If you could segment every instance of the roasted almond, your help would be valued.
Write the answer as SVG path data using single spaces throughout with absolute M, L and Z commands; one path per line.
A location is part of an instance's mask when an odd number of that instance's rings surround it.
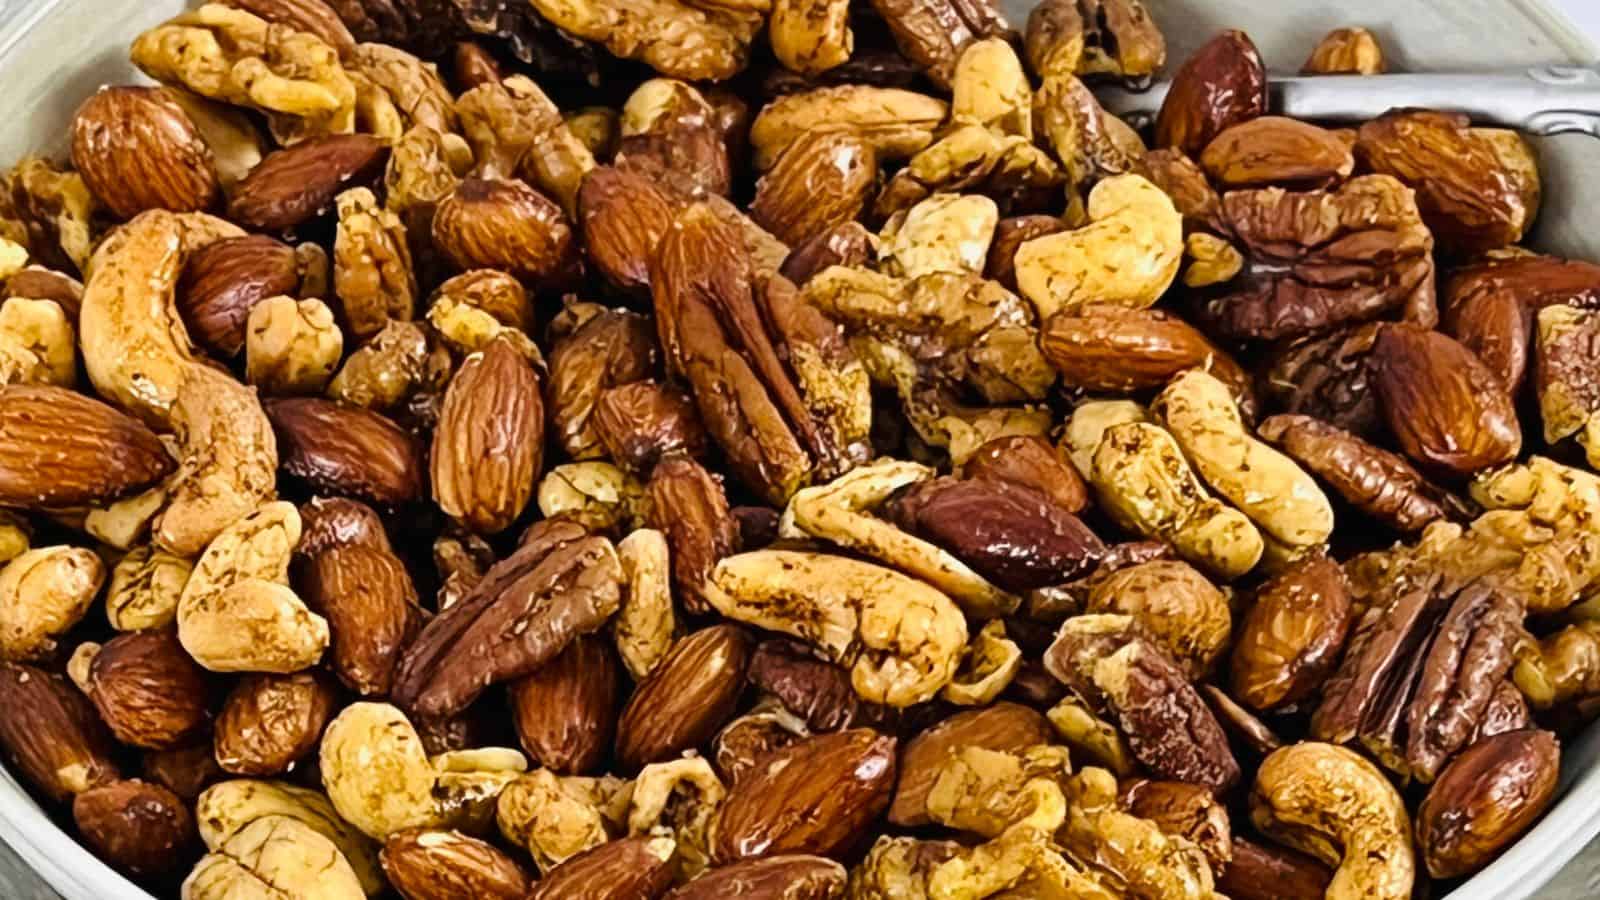
M 1067 512 L 1080 513 L 1088 504 L 1087 488 L 1081 476 L 1048 440 L 1036 435 L 1014 435 L 994 439 L 980 446 L 963 466 L 963 477 L 1005 482 L 1031 488 L 1043 494 Z
M 712 870 L 668 894 L 665 900 L 722 900 L 727 897 L 742 900 L 835 900 L 844 896 L 848 873 L 839 863 L 819 856 L 786 855 L 745 861 Z
M 677 387 L 648 381 L 639 381 L 605 391 L 596 402 L 591 420 L 593 428 L 612 460 L 627 470 L 642 474 L 650 472 L 660 459 L 677 452 L 699 459 L 707 452 L 707 436 L 692 398 Z
M 672 576 L 679 599 L 691 613 L 709 612 L 710 606 L 703 598 L 703 588 L 719 560 L 734 552 L 738 539 L 738 527 L 731 514 L 726 495 L 719 480 L 693 459 L 682 456 L 672 456 L 660 462 L 655 468 L 648 486 L 650 526 L 665 533 L 671 547 Z
M 1491 736 L 1468 748 L 1445 768 L 1417 810 L 1415 829 L 1418 848 L 1430 874 L 1437 878 L 1453 878 L 1470 874 L 1489 862 L 1533 825 L 1554 798 L 1560 769 L 1560 744 L 1553 734 L 1546 731 L 1522 730 Z
M 997 751 L 1017 752 L 1031 746 L 1050 742 L 1053 734 L 1050 724 L 1043 715 L 1032 709 L 1011 702 L 1001 702 L 987 708 L 959 713 L 930 728 L 907 743 L 900 759 L 900 775 L 888 816 L 890 822 L 905 828 L 931 824 L 926 807 L 927 797 L 944 759 L 952 749 L 971 745 Z
M 788 245 L 796 246 L 834 227 L 858 219 L 876 187 L 878 174 L 877 154 L 869 143 L 849 132 L 811 132 L 794 141 L 759 180 L 750 210 L 751 218 Z
M 468 178 L 440 203 L 433 218 L 432 233 L 437 249 L 459 269 L 498 269 L 535 284 L 571 265 L 576 249 L 572 226 L 558 205 L 520 180 Z
M 712 857 L 719 863 L 786 853 L 799 853 L 825 856 L 846 853 L 861 843 L 868 829 L 888 806 L 894 788 L 896 739 L 868 729 L 858 729 L 813 737 L 773 752 L 731 789 L 722 804 L 712 830 Z
M 545 418 L 539 377 L 525 356 L 503 336 L 492 341 L 484 350 L 467 358 L 449 384 L 434 434 L 431 455 L 433 495 L 440 508 L 475 532 L 495 534 L 507 528 L 526 508 L 542 468 Z
M 120 742 L 147 749 L 167 749 L 187 743 L 209 723 L 209 687 L 205 673 L 184 650 L 172 628 L 128 633 L 112 639 L 95 653 L 89 667 L 85 689 L 100 714 Z
M 294 250 L 286 244 L 266 236 L 254 235 L 220 240 L 209 244 L 190 256 L 175 299 L 180 313 L 194 338 L 209 350 L 224 358 L 236 357 L 244 350 L 249 313 L 256 304 L 272 297 L 297 294 L 301 279 Z
M 140 877 L 159 876 L 179 869 L 190 861 L 186 852 L 198 843 L 194 819 L 188 807 L 176 794 L 162 786 L 133 779 L 113 782 L 79 794 L 73 802 L 73 819 L 82 838 L 96 854 L 121 870 Z
M 422 616 L 413 582 L 402 561 L 389 549 L 360 544 L 344 544 L 316 553 L 307 560 L 296 583 L 309 608 L 328 619 L 332 643 L 330 663 L 342 682 L 363 697 L 387 694 L 399 655 L 421 624 Z
M 102 402 L 66 388 L 40 385 L 0 385 L 0 505 L 29 509 L 49 509 L 78 506 L 102 506 L 155 484 L 174 470 L 175 463 L 159 439 L 147 426 Z
M 676 843 L 672 838 L 638 836 L 608 842 L 570 858 L 549 872 L 534 888 L 529 900 L 655 900 L 671 886 L 675 870 Z
M 146 752 L 143 756 L 141 770 L 145 778 L 166 787 L 191 804 L 209 786 L 228 777 L 217 763 L 212 742 L 204 740 L 194 744 L 169 750 Z
M 1349 145 L 1332 132 L 1298 120 L 1275 116 L 1263 116 L 1233 126 L 1222 132 L 1206 146 L 1198 162 L 1222 190 L 1274 186 L 1298 190 L 1326 188 L 1347 178 L 1353 170 L 1354 159 Z
M 703 746 L 733 714 L 743 687 L 752 641 L 742 629 L 729 623 L 706 628 L 678 640 L 664 658 L 636 688 L 619 719 L 616 747 L 618 761 L 629 770 L 677 756 L 682 751 Z
M 646 176 L 602 165 L 591 171 L 585 179 L 578 198 L 579 215 L 584 233 L 584 247 L 589 259 L 607 280 L 617 287 L 626 290 L 649 289 L 650 260 L 673 220 L 674 208 L 665 195 Z
M 1267 107 L 1266 73 L 1260 54 L 1248 36 L 1242 31 L 1230 30 L 1222 33 L 1196 51 L 1176 73 L 1157 118 L 1153 147 L 1178 149 L 1196 158 L 1220 134 L 1229 128 L 1264 114 Z
M 17 774 L 51 801 L 61 803 L 94 787 L 119 779 L 118 766 L 112 756 L 114 742 L 87 697 L 63 678 L 26 665 L 0 661 L 0 707 L 7 711 L 0 719 L 0 745 Z
M 236 186 L 228 210 L 230 219 L 244 226 L 265 231 L 282 231 L 294 228 L 333 211 L 335 198 L 347 189 L 372 182 L 381 175 L 389 153 L 388 148 L 375 136 L 361 134 L 317 136 L 269 154 Z
M 302 525 L 301 538 L 295 549 L 297 556 L 308 558 L 331 548 L 352 544 L 362 545 L 389 552 L 391 547 L 382 521 L 374 511 L 363 503 L 345 498 L 316 497 L 299 507 Z
M 514 859 L 484 841 L 450 830 L 413 829 L 397 833 L 387 840 L 379 856 L 384 873 L 397 891 L 408 900 L 522 900 L 528 896 L 531 878 Z
M 575 639 L 564 651 L 532 674 L 511 683 L 509 690 L 513 719 L 522 746 L 536 762 L 561 775 L 585 775 L 597 772 L 609 753 L 616 724 L 620 674 L 618 662 L 607 640 L 591 634 Z
M 216 204 L 221 191 L 210 148 L 182 107 L 162 87 L 102 87 L 78 108 L 72 127 L 72 161 L 92 193 L 118 218 L 126 220 L 152 208 L 182 212 L 205 210 Z
M 1390 324 L 1380 329 L 1372 352 L 1376 367 L 1375 387 L 1386 419 L 1401 448 L 1411 459 L 1434 471 L 1462 477 L 1515 458 L 1521 447 L 1522 435 L 1512 399 L 1500 379 L 1472 352 L 1445 334 L 1408 325 Z
M 324 727 L 334 714 L 339 696 L 328 678 L 319 672 L 311 671 L 285 675 L 250 675 L 242 679 L 231 691 L 213 728 L 214 755 L 221 770 L 235 775 L 261 777 L 285 774 L 315 749 Z
M 282 470 L 320 493 L 349 495 L 390 508 L 415 501 L 423 496 L 422 448 L 417 439 L 383 416 L 370 411 L 317 398 L 290 398 L 270 401 L 264 405 L 278 438 Z

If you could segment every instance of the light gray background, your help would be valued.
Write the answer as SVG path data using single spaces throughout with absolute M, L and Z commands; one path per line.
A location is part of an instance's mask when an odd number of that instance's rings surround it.
M 1554 5 L 1563 10 L 1572 20 L 1598 43 L 1600 43 L 1600 3 L 1595 0 L 1554 0 Z

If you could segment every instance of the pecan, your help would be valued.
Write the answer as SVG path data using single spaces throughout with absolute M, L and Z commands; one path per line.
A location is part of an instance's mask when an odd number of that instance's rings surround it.
M 1134 84 L 1142 83 L 1162 67 L 1166 57 L 1166 42 L 1141 0 L 1045 0 L 1033 8 L 1026 25 L 1024 48 L 1031 67 L 1042 78 L 1060 75 L 1114 75 Z
M 1303 414 L 1349 432 L 1355 436 L 1370 440 L 1385 428 L 1374 388 L 1376 368 L 1371 354 L 1380 328 L 1376 325 L 1363 325 L 1334 332 L 1328 336 L 1289 347 L 1272 360 L 1260 383 L 1271 400 L 1290 414 Z
M 982 38 L 1005 36 L 1011 28 L 994 0 L 873 0 L 873 6 L 889 26 L 901 51 L 920 66 L 931 80 L 942 87 L 948 87 L 962 51 L 971 43 Z

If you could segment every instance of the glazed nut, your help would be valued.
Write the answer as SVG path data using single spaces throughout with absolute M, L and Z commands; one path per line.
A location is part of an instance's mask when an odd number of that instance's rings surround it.
M 1369 29 L 1358 27 L 1331 30 L 1316 46 L 1302 68 L 1302 74 L 1354 74 L 1365 75 L 1382 74 L 1387 68 L 1383 49 L 1376 36 Z
M 148 877 L 166 874 L 181 864 L 186 850 L 196 841 L 194 820 L 187 805 L 167 788 L 134 779 L 108 783 L 78 795 L 73 802 L 73 819 L 83 839 L 100 856 L 119 868 L 136 876 Z
M 1163 103 L 1156 123 L 1154 147 L 1180 149 L 1192 157 L 1198 157 L 1217 136 L 1229 128 L 1264 114 L 1267 106 L 1266 74 L 1260 54 L 1247 35 L 1240 31 L 1230 30 L 1219 35 L 1196 51 L 1175 74 L 1172 88 Z
M 846 62 L 855 47 L 849 21 L 849 5 L 847 0 L 781 0 L 774 3 L 768 28 L 774 54 L 787 69 L 806 75 L 816 75 Z
M 0 698 L 13 713 L 0 719 L 0 746 L 13 769 L 29 784 L 53 802 L 63 803 L 90 789 L 119 779 L 119 767 L 112 755 L 115 744 L 90 701 L 65 678 L 25 665 L 0 661 Z
M 530 878 L 516 861 L 490 844 L 455 831 L 445 830 L 415 829 L 397 833 L 386 841 L 381 854 L 384 873 L 402 895 L 413 900 L 445 900 L 466 891 L 470 896 L 495 900 L 520 900 L 528 895 Z
M 1232 651 L 1231 670 L 1234 695 L 1253 708 L 1265 710 L 1302 700 L 1311 695 L 1331 674 L 1355 619 L 1344 575 L 1337 564 L 1319 555 L 1296 561 L 1257 591 L 1255 603 L 1246 614 Z
M 953 750 L 968 746 L 1003 752 L 1021 752 L 1029 747 L 1049 743 L 1053 731 L 1044 716 L 1029 708 L 1013 703 L 1003 701 L 983 709 L 960 712 L 921 733 L 906 744 L 900 758 L 900 774 L 888 815 L 889 822 L 902 827 L 914 827 L 932 823 L 927 808 L 927 799 L 942 764 Z
M 521 744 L 532 760 L 550 770 L 565 775 L 581 775 L 595 773 L 607 756 L 615 731 L 620 682 L 616 657 L 602 637 L 589 634 L 571 643 L 562 653 L 530 675 L 511 683 L 509 690 L 513 719 Z
M 473 179 L 467 179 L 440 203 L 433 220 L 432 235 L 439 250 L 460 269 L 488 268 L 505 271 L 534 284 L 567 266 L 575 249 L 572 229 L 560 207 L 521 181 Z
M 270 232 L 279 232 L 298 227 L 334 211 L 335 197 L 347 189 L 371 182 L 382 172 L 389 154 L 382 141 L 370 135 L 331 135 L 312 139 L 274 152 L 265 157 L 233 190 L 228 209 L 229 218 L 249 227 Z
M 1553 734 L 1545 731 L 1519 730 L 1488 737 L 1468 748 L 1445 768 L 1417 810 L 1416 837 L 1419 850 L 1430 874 L 1437 878 L 1452 878 L 1472 874 L 1528 830 L 1553 800 L 1560 761 L 1559 743 Z
M 1458 477 L 1514 459 L 1522 445 L 1522 434 L 1510 395 L 1502 382 L 1472 352 L 1444 334 L 1399 324 L 1381 327 L 1374 345 L 1375 385 L 1385 416 L 1399 444 L 1410 458 L 1430 469 Z
M 130 87 L 108 87 L 96 92 L 78 109 L 72 125 L 72 162 L 90 189 L 119 219 L 127 220 L 148 209 L 159 208 L 179 212 L 202 211 L 214 206 L 221 192 L 210 149 L 182 107 L 171 98 L 166 88 Z
M 0 385 L 0 500 L 10 507 L 25 509 L 104 505 L 154 485 L 173 471 L 175 464 L 162 441 L 143 424 L 104 403 L 62 387 L 39 385 Z
M 536 496 L 539 510 L 547 518 L 564 517 L 580 523 L 598 533 L 614 533 L 627 530 L 640 522 L 645 511 L 645 487 L 626 472 L 608 462 L 591 461 L 566 464 L 552 468 L 539 483 Z
M 375 195 L 368 188 L 353 188 L 338 194 L 337 201 L 339 222 L 334 244 L 333 286 L 343 309 L 345 323 L 354 338 L 364 339 L 379 332 L 390 319 L 408 320 L 414 317 L 417 289 L 406 228 L 398 216 L 390 210 L 379 207 Z
M 395 507 L 421 499 L 423 492 L 423 449 L 416 438 L 379 413 L 319 398 L 299 397 L 270 400 L 265 409 L 278 439 L 284 472 L 317 492 L 355 497 L 385 507 Z
M 542 468 L 545 418 L 539 377 L 524 355 L 505 339 L 496 339 L 480 352 L 469 357 L 451 379 L 434 433 L 431 455 L 433 497 L 442 510 L 476 532 L 490 534 L 506 529 L 528 504 Z
M 171 629 L 130 633 L 118 636 L 93 653 L 82 686 L 117 739 L 126 744 L 147 749 L 171 749 L 193 739 L 209 722 L 208 704 L 210 688 L 203 670 L 192 661 Z
M 295 300 L 284 295 L 266 300 L 252 307 L 247 327 L 246 350 L 246 381 L 264 391 L 277 395 L 321 393 L 331 379 L 343 353 L 343 335 L 327 305 L 317 299 Z
M 234 357 L 246 348 L 248 319 L 254 306 L 272 297 L 297 294 L 301 281 L 293 248 L 262 234 L 219 240 L 199 250 L 189 260 L 177 293 L 178 308 L 184 322 L 196 339 L 208 349 L 225 357 Z
M 105 570 L 100 558 L 88 549 L 56 546 L 27 551 L 0 568 L 0 658 L 15 662 L 44 659 L 54 652 L 59 638 L 72 628 L 84 617 L 105 581 Z
M 865 139 L 849 132 L 820 132 L 803 135 L 788 146 L 759 181 L 749 214 L 754 220 L 790 246 L 797 246 L 829 229 L 858 218 L 876 186 L 878 170 L 877 153 Z
M 750 139 L 758 170 L 771 168 L 790 144 L 802 136 L 816 131 L 854 133 L 866 139 L 883 160 L 905 159 L 933 143 L 935 129 L 946 119 L 948 104 L 933 97 L 901 89 L 850 85 L 808 91 L 782 97 L 763 108 L 752 125 Z
M 246 677 L 230 692 L 214 725 L 213 736 L 214 755 L 221 770 L 234 775 L 262 777 L 287 773 L 316 747 L 323 728 L 333 715 L 337 698 L 334 688 L 326 678 L 314 671 L 284 676 L 259 675 Z
M 634 691 L 622 713 L 617 726 L 616 754 L 620 763 L 629 769 L 669 759 L 686 750 L 704 744 L 732 715 L 742 689 L 752 643 L 745 631 L 733 625 L 716 625 L 679 639 Z

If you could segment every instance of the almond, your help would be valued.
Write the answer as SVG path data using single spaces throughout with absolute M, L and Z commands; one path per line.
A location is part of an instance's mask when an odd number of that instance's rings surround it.
M 302 524 L 302 536 L 295 549 L 297 556 L 309 558 L 332 548 L 348 545 L 360 545 L 387 552 L 391 552 L 391 546 L 382 521 L 371 508 L 360 502 L 343 498 L 329 498 L 317 497 L 299 507 Z
M 120 219 L 129 219 L 152 208 L 186 212 L 210 209 L 218 200 L 220 189 L 211 151 L 192 121 L 163 87 L 103 87 L 79 107 L 72 126 L 72 161 L 88 188 Z
M 707 450 L 707 436 L 692 398 L 679 388 L 648 381 L 640 381 L 607 390 L 600 396 L 594 407 L 591 425 L 610 457 L 622 468 L 641 474 L 649 473 L 660 459 L 674 453 L 681 453 L 696 458 L 704 457 Z
M 164 787 L 134 779 L 109 783 L 78 795 L 73 804 L 73 817 L 83 841 L 100 856 L 117 868 L 140 877 L 157 876 L 177 870 L 190 862 L 187 851 L 198 843 L 194 819 L 187 806 L 176 794 Z
M 63 678 L 26 665 L 0 662 L 0 707 L 7 711 L 0 719 L 0 744 L 16 773 L 51 801 L 61 803 L 94 787 L 116 780 L 120 775 L 112 754 L 115 745 L 89 700 Z
M 337 693 L 330 679 L 318 672 L 311 671 L 285 675 L 250 675 L 241 680 L 229 695 L 216 722 L 213 739 L 215 758 L 223 771 L 236 775 L 261 777 L 285 774 L 314 750 L 338 703 Z
M 293 398 L 270 401 L 264 406 L 277 434 L 283 472 L 306 483 L 313 491 L 354 496 L 382 506 L 397 506 L 419 500 L 423 494 L 422 449 L 417 439 L 383 416 L 370 411 L 317 398 Z
M 998 751 L 1019 751 L 1031 746 L 1050 742 L 1053 734 L 1048 721 L 1038 711 L 1010 702 L 1000 702 L 990 707 L 954 715 L 917 736 L 906 745 L 900 761 L 900 776 L 888 817 L 891 823 L 905 828 L 931 824 L 926 808 L 927 797 L 939 769 L 950 750 L 965 746 L 975 746 Z
M 645 176 L 601 165 L 588 174 L 579 193 L 578 206 L 588 258 L 613 286 L 626 290 L 649 289 L 650 258 L 672 223 L 675 209 L 666 196 Z
M 382 174 L 389 150 L 378 138 L 368 135 L 350 134 L 316 137 L 269 154 L 236 186 L 228 210 L 230 219 L 244 226 L 265 231 L 283 231 L 297 227 L 333 211 L 335 198 L 346 189 L 370 183 Z
M 672 864 L 676 854 L 676 843 L 672 838 L 639 836 L 608 842 L 570 858 L 549 872 L 534 888 L 529 900 L 651 900 L 660 896 L 671 885 L 676 867 Z
M 142 762 L 142 773 L 146 778 L 167 788 L 190 803 L 196 800 L 202 792 L 212 784 L 225 779 L 227 775 L 217 763 L 212 742 L 206 740 L 191 745 L 170 750 L 145 752 Z
M 1501 380 L 1475 354 L 1447 335 L 1409 325 L 1389 324 L 1380 329 L 1372 352 L 1376 367 L 1375 387 L 1384 415 L 1402 450 L 1413 460 L 1439 473 L 1462 476 L 1514 459 L 1521 448 L 1522 436 L 1513 401 Z
M 668 894 L 665 900 L 719 900 L 732 897 L 742 900 L 835 900 L 844 896 L 848 872 L 838 863 L 818 856 L 786 855 L 746 861 L 713 870 Z
M 516 861 L 491 845 L 455 831 L 414 829 L 397 833 L 388 839 L 379 855 L 383 869 L 393 887 L 408 900 L 456 900 L 461 897 L 476 900 L 523 900 L 529 895 L 530 877 Z
M 608 754 L 616 723 L 619 692 L 619 665 L 607 640 L 590 634 L 574 641 L 561 653 L 532 674 L 512 683 L 509 691 L 514 723 L 522 745 L 531 757 L 546 768 L 563 775 L 584 775 L 596 773 Z
M 738 524 L 732 517 L 725 492 L 719 479 L 694 460 L 683 456 L 670 456 L 655 467 L 648 487 L 649 507 L 649 526 L 665 533 L 671 548 L 671 570 L 676 594 L 689 612 L 698 614 L 711 611 L 711 606 L 703 597 L 703 590 L 713 569 L 722 558 L 733 553 L 738 544 Z
M 466 360 L 449 383 L 433 438 L 431 465 L 434 498 L 442 510 L 478 533 L 495 534 L 507 528 L 526 508 L 542 468 L 545 419 L 539 377 L 525 356 L 503 336 Z
M 209 687 L 205 673 L 190 657 L 179 642 L 175 630 L 167 629 L 128 633 L 110 640 L 95 654 L 89 667 L 85 690 L 119 742 L 147 749 L 167 749 L 187 743 L 209 723 L 208 701 Z
M 729 791 L 713 825 L 711 850 L 718 864 L 783 853 L 805 853 L 826 856 L 848 852 L 858 845 L 876 819 L 888 808 L 894 787 L 896 739 L 866 728 L 813 737 L 773 752 Z
M 559 206 L 520 180 L 467 178 L 437 206 L 431 230 L 438 250 L 460 270 L 482 268 L 502 270 L 532 283 L 561 272 L 575 259 L 576 245 L 573 229 Z
M 0 505 L 30 509 L 104 505 L 155 484 L 173 471 L 176 465 L 157 436 L 143 424 L 104 403 L 68 389 L 52 386 L 0 385 Z
M 733 714 L 744 685 L 745 671 L 753 643 L 745 632 L 732 624 L 711 626 L 680 639 L 635 690 L 619 720 L 616 747 L 618 761 L 629 770 L 675 757 L 682 751 L 703 746 Z
M 216 241 L 195 252 L 189 259 L 176 298 L 180 314 L 195 339 L 209 350 L 224 358 L 236 357 L 244 350 L 249 313 L 255 305 L 272 297 L 297 294 L 301 281 L 294 249 L 270 237 L 253 235 Z
M 812 132 L 801 137 L 787 147 L 774 165 L 759 181 L 749 215 L 785 243 L 795 247 L 832 228 L 857 219 L 877 187 L 878 170 L 877 156 L 871 145 L 858 136 L 845 132 Z
M 1334 133 L 1311 124 L 1279 116 L 1263 116 L 1231 127 L 1221 133 L 1206 147 L 1198 162 L 1221 190 L 1274 186 L 1298 190 L 1327 188 L 1349 177 L 1354 167 L 1354 159 L 1350 146 Z
M 1195 158 L 1221 133 L 1231 127 L 1264 114 L 1267 106 L 1266 74 L 1260 54 L 1248 36 L 1242 31 L 1229 29 L 1199 48 L 1177 72 L 1157 118 L 1153 148 L 1177 148 Z
M 352 543 L 326 549 L 310 557 L 295 584 L 311 609 L 328 619 L 331 636 L 331 665 L 345 685 L 362 696 L 385 695 L 389 691 L 398 657 L 421 623 L 421 613 L 412 580 L 402 561 L 390 549 Z

